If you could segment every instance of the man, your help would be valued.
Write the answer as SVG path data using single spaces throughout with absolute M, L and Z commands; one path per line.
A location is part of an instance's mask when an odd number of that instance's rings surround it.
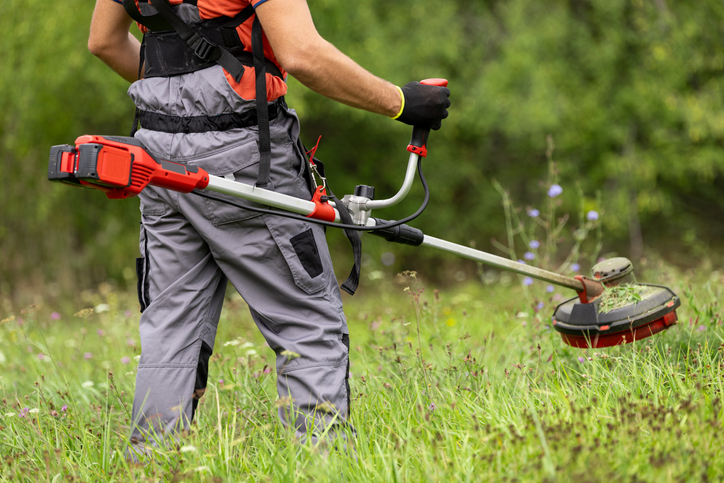
M 148 186 L 141 194 L 141 257 L 138 262 L 142 354 L 137 376 L 133 413 L 132 443 L 141 450 L 145 444 L 155 445 L 165 433 L 173 433 L 187 426 L 206 387 L 207 371 L 227 282 L 231 282 L 248 304 L 256 324 L 277 356 L 279 398 L 291 404 L 278 412 L 284 424 L 292 425 L 301 438 L 319 431 L 324 424 L 345 425 L 349 414 L 348 362 L 349 340 L 341 299 L 321 225 L 250 211 L 192 195 L 185 195 Z M 317 34 L 306 0 L 171 0 L 176 15 L 188 24 L 206 28 L 211 25 L 233 25 L 222 37 L 239 60 L 252 50 L 256 17 L 263 29 L 264 56 L 268 67 L 262 79 L 266 84 L 270 146 L 268 176 L 263 175 L 264 149 L 257 121 L 255 67 L 247 62 L 240 77 L 221 65 L 200 63 L 189 48 L 178 56 L 179 43 L 167 33 L 146 35 L 145 78 L 138 80 L 141 44 L 128 32 L 132 21 L 119 0 L 97 0 L 90 29 L 89 50 L 132 84 L 128 92 L 141 112 L 141 128 L 135 135 L 154 156 L 203 168 L 213 174 L 264 187 L 309 200 L 311 196 L 296 115 L 284 102 L 286 72 L 312 90 L 347 105 L 437 130 L 447 114 L 449 90 L 412 82 L 401 89 L 363 69 Z M 174 40 L 176 59 L 172 59 L 170 42 Z M 238 18 L 246 11 L 253 12 L 247 20 Z M 152 12 L 142 1 L 139 11 Z M 225 19 L 238 19 L 239 26 Z

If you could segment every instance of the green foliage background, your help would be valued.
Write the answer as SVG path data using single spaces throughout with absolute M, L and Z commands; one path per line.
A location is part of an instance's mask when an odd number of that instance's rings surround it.
M 546 136 L 553 136 L 562 193 L 562 209 L 574 210 L 580 202 L 576 187 L 585 193 L 584 208 L 603 212 L 605 249 L 634 257 L 658 249 L 674 262 L 708 254 L 710 244 L 724 236 L 724 105 L 724 4 L 719 0 L 676 2 L 664 0 L 448 0 L 340 2 L 336 0 L 308 0 L 320 33 L 369 70 L 398 84 L 427 77 L 449 78 L 453 104 L 442 130 L 432 134 L 425 171 L 432 184 L 432 204 L 416 225 L 432 235 L 489 249 L 489 239 L 504 232 L 500 198 L 490 183 L 496 178 L 522 207 L 540 205 L 547 189 Z M 109 279 L 133 284 L 132 260 L 136 255 L 138 201 L 108 201 L 99 193 L 48 183 L 45 174 L 49 146 L 70 143 L 80 134 L 126 134 L 134 108 L 125 94 L 127 84 L 86 50 L 92 0 L 4 0 L 0 4 L 0 152 L 4 178 L 0 194 L 0 291 L 13 296 L 41 286 L 50 294 Z M 372 114 L 355 111 L 318 96 L 291 79 L 288 102 L 300 112 L 307 145 L 324 135 L 320 156 L 326 163 L 337 195 L 349 193 L 357 183 L 374 184 L 382 197 L 394 193 L 402 179 L 409 128 Z M 401 269 L 413 259 L 432 268 L 458 262 L 426 252 L 395 248 Z M 386 218 L 400 217 L 416 209 L 421 192 L 417 191 L 398 208 L 375 214 Z M 369 240 L 367 251 L 381 251 L 382 242 Z M 343 242 L 337 234 L 331 236 L 334 247 Z

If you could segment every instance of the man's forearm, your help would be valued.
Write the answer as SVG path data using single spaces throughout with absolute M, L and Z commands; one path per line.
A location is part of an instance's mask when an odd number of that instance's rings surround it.
M 97 0 L 91 23 L 88 45 L 90 52 L 98 57 L 126 80 L 130 82 L 137 80 L 140 57 L 140 43 L 129 31 L 131 21 L 122 6 L 110 0 Z
M 351 106 L 393 117 L 399 112 L 402 102 L 400 94 L 394 85 L 368 72 L 321 37 L 317 32 L 305 0 L 271 0 L 258 5 L 256 11 L 275 54 L 282 67 L 306 86 L 318 93 Z

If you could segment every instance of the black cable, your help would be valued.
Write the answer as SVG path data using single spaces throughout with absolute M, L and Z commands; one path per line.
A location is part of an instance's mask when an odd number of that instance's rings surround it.
M 214 200 L 240 208 L 256 212 L 281 216 L 302 221 L 305 221 L 331 227 L 361 231 L 372 231 L 392 228 L 406 223 L 418 217 L 425 210 L 430 198 L 429 188 L 424 176 L 422 169 L 422 157 L 419 157 L 417 167 L 417 172 L 424 190 L 424 198 L 422 203 L 416 212 L 400 220 L 395 221 L 374 226 L 364 226 L 344 224 L 325 221 L 307 217 L 293 213 L 244 205 L 239 202 L 227 199 L 216 193 L 211 193 L 196 189 L 190 192 L 202 197 Z M 345 205 L 337 206 L 337 209 L 346 209 Z

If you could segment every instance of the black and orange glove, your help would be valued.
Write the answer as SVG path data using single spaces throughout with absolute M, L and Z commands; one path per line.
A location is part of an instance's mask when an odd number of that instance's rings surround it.
M 428 129 L 438 130 L 441 126 L 442 120 L 448 117 L 448 113 L 447 109 L 451 103 L 449 99 L 450 91 L 447 87 L 443 87 L 430 85 L 424 85 L 419 82 L 413 81 L 398 89 L 402 97 L 402 105 L 399 113 L 391 118 L 407 124 Z

